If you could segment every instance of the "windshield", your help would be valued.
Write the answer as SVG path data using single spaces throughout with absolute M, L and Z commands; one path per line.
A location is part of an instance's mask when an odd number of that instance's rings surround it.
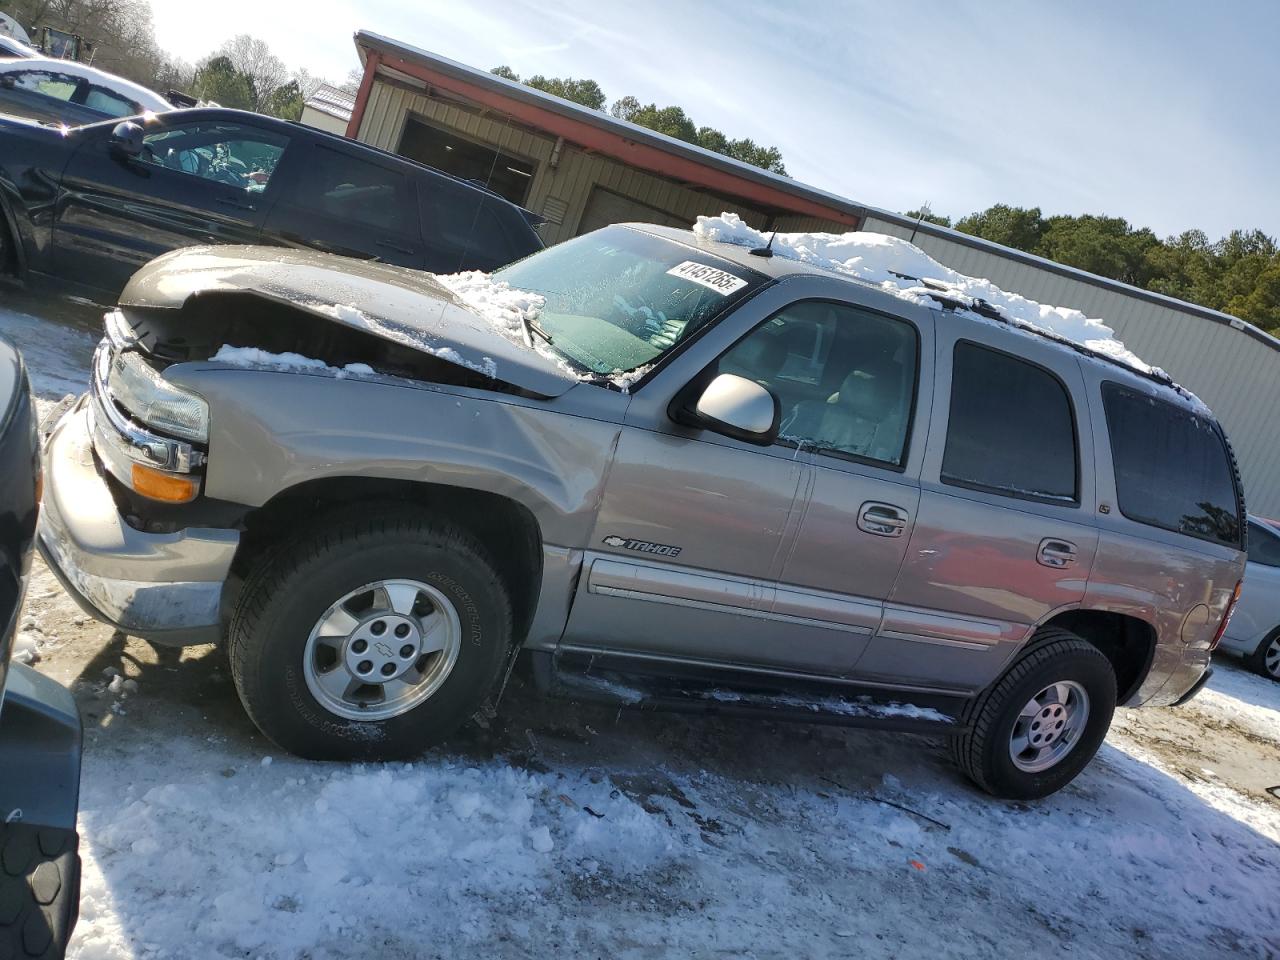
M 495 276 L 518 288 L 543 295 L 547 302 L 538 317 L 534 332 L 546 339 L 556 351 L 584 369 L 603 375 L 646 367 L 768 281 L 764 276 L 709 253 L 616 225 L 566 241 L 499 271 Z

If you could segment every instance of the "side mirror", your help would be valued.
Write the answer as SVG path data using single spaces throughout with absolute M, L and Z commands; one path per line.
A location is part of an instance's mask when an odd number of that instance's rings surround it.
M 733 374 L 720 374 L 704 389 L 695 406 L 695 412 L 699 421 L 708 428 L 727 436 L 758 445 L 771 445 L 776 439 L 780 421 L 780 407 L 778 399 L 766 388 L 755 382 Z
M 108 139 L 109 149 L 118 156 L 129 158 L 136 158 L 142 154 L 144 147 L 143 137 L 144 133 L 142 126 L 133 121 L 122 121 L 114 127 Z

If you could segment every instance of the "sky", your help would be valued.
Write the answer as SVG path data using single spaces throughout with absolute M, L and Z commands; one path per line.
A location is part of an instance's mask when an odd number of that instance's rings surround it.
M 1211 5 L 1183 0 L 1036 2 L 1032 0 L 830 0 L 821 4 L 752 0 L 630 0 L 266 0 L 248 17 L 227 17 L 224 5 L 175 0 L 152 0 L 157 39 L 164 49 L 194 63 L 237 32 L 252 31 L 289 64 L 340 82 L 358 61 L 351 35 L 358 29 L 372 30 L 483 69 L 505 63 L 520 73 L 594 78 L 612 100 L 630 93 L 644 102 L 681 105 L 696 123 L 779 147 L 793 178 L 868 205 L 902 211 L 927 203 L 937 213 L 958 217 L 1000 202 L 1058 213 L 1120 215 L 1163 236 L 1199 227 L 1213 239 L 1235 228 L 1258 227 L 1280 235 L 1280 124 L 1276 124 L 1277 52 L 1280 48 L 1280 2 L 1247 0 Z

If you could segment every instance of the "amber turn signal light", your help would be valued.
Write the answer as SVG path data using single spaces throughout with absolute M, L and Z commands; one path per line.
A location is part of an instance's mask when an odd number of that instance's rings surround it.
M 131 476 L 133 489 L 138 493 L 156 500 L 174 503 L 185 503 L 194 499 L 198 491 L 198 484 L 195 480 L 163 473 L 141 464 L 134 463 L 132 467 Z

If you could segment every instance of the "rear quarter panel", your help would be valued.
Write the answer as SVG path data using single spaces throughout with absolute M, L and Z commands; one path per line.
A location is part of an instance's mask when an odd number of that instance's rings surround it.
M 1126 705 L 1166 705 L 1175 702 L 1196 682 L 1210 663 L 1210 644 L 1245 568 L 1245 554 L 1240 549 L 1165 530 L 1126 518 L 1119 509 L 1109 432 L 1100 389 L 1103 381 L 1119 381 L 1130 388 L 1162 396 L 1163 389 L 1149 381 L 1120 372 L 1111 364 L 1082 358 L 1081 365 L 1086 381 L 1097 459 L 1096 522 L 1099 529 L 1099 546 L 1082 607 L 1129 615 L 1150 624 L 1156 631 L 1156 647 L 1148 673 Z

